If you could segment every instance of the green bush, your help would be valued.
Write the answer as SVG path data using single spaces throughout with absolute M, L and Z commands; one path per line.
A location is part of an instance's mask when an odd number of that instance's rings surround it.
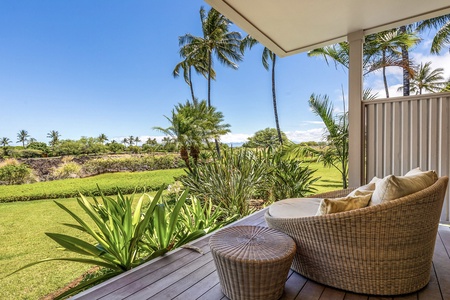
M 24 164 L 19 163 L 15 160 L 6 160 L 0 167 L 0 183 L 10 185 L 17 184 L 21 184 L 34 181 L 33 170 Z
M 181 177 L 180 181 L 202 200 L 211 199 L 215 205 L 220 204 L 230 212 L 244 216 L 252 211 L 248 204 L 250 199 L 262 199 L 268 203 L 277 200 L 294 197 L 303 197 L 314 192 L 313 184 L 319 179 L 312 177 L 315 171 L 306 166 L 302 166 L 301 161 L 284 159 L 280 150 L 267 148 L 269 149 L 255 151 L 243 149 L 237 150 L 225 150 L 222 157 L 199 163 L 191 172 L 186 170 L 187 176 Z
M 312 185 L 321 177 L 312 177 L 316 170 L 312 170 L 307 166 L 302 166 L 302 164 L 299 160 L 286 159 L 282 157 L 281 153 L 274 153 L 269 163 L 272 169 L 270 173 L 272 187 L 269 192 L 274 201 L 289 198 L 293 198 L 304 197 L 317 191 Z
M 144 156 L 114 158 L 114 157 L 94 159 L 87 162 L 83 165 L 85 173 L 90 174 L 98 174 L 123 171 L 132 171 L 130 172 L 142 171 L 166 169 L 181 168 L 183 164 L 180 158 L 174 155 L 142 155 Z
M 17 158 L 36 158 L 43 157 L 46 155 L 42 150 L 32 149 L 19 149 L 22 147 L 17 147 L 15 148 L 10 148 L 6 150 L 6 152 L 7 156 Z
M 203 200 L 211 199 L 215 205 L 221 205 L 232 214 L 237 214 L 242 217 L 249 214 L 253 211 L 248 203 L 258 191 L 267 185 L 266 164 L 261 162 L 260 156 L 251 151 L 242 149 L 243 150 L 225 150 L 220 158 L 216 158 L 210 162 L 199 163 L 191 172 L 187 170 L 187 176 L 179 178 L 184 186 L 189 188 L 193 194 Z
M 82 168 L 80 165 L 75 162 L 71 161 L 67 161 L 69 162 L 65 162 L 56 168 L 52 171 L 52 176 L 57 179 L 76 178 L 80 177 L 81 172 Z

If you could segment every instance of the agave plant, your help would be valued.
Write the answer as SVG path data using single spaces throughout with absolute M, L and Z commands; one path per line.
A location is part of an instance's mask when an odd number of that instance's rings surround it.
M 95 198 L 93 205 L 82 195 L 77 199 L 78 203 L 95 225 L 91 226 L 61 203 L 55 202 L 59 207 L 65 211 L 75 220 L 77 224 L 64 224 L 64 225 L 83 231 L 96 240 L 96 246 L 78 238 L 67 235 L 55 233 L 45 233 L 65 250 L 89 257 L 63 258 L 50 258 L 31 263 L 15 271 L 11 275 L 21 270 L 43 262 L 59 260 L 76 262 L 99 266 L 111 270 L 91 279 L 60 295 L 60 298 L 79 292 L 86 287 L 108 279 L 162 254 L 164 251 L 157 250 L 149 252 L 142 252 L 142 242 L 145 232 L 149 229 L 149 224 L 153 218 L 153 213 L 164 189 L 160 189 L 152 201 L 148 194 L 143 194 L 132 211 L 133 196 L 127 198 L 119 191 L 116 199 L 102 195 L 102 205 Z M 151 200 L 150 204 L 145 211 L 142 209 L 145 198 Z
M 257 192 L 265 182 L 266 178 L 266 165 L 259 160 L 259 155 L 249 150 L 239 150 L 237 151 L 229 150 L 224 152 L 222 156 L 213 160 L 212 162 L 200 163 L 191 171 L 187 171 L 187 176 L 180 178 L 184 186 L 189 187 L 192 192 L 202 200 L 211 199 L 215 205 L 220 205 L 233 214 L 237 214 L 243 217 L 253 212 L 253 209 L 249 206 L 248 202 Z
M 192 231 L 185 227 L 180 225 L 179 220 L 181 220 L 180 214 L 181 210 L 185 203 L 188 193 L 188 188 L 181 195 L 173 207 L 169 206 L 166 202 L 160 203 L 155 206 L 153 213 L 153 217 L 149 224 L 149 229 L 145 234 L 143 249 L 161 255 L 171 250 L 200 237 L 206 234 L 205 230 L 199 229 Z
M 184 205 L 181 212 L 181 216 L 182 220 L 181 225 L 188 229 L 191 233 L 197 230 L 204 230 L 207 234 L 214 231 L 238 219 L 240 217 L 236 214 L 228 217 L 224 210 L 220 206 L 214 206 L 210 198 L 202 203 L 197 197 L 191 197 L 191 201 L 190 205 Z

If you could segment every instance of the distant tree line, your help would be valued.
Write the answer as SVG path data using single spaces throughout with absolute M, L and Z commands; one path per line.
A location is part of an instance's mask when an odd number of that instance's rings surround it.
M 124 153 L 129 153 L 136 154 L 141 153 L 164 152 L 172 152 L 177 151 L 177 143 L 171 138 L 165 136 L 160 144 L 155 138 L 149 138 L 140 145 L 138 144 L 142 142 L 139 137 L 135 137 L 131 135 L 119 142 L 115 140 L 110 141 L 106 135 L 102 133 L 97 137 L 82 137 L 78 140 L 66 139 L 61 139 L 61 135 L 57 130 L 52 130 L 46 135 L 49 139 L 48 143 L 38 141 L 30 136 L 27 130 L 20 130 L 17 135 L 17 142 L 22 146 L 12 146 L 12 141 L 7 137 L 1 137 L 0 142 L 1 149 L 0 157 L 28 158 L 73 155 L 87 155 L 113 153 L 113 154 Z

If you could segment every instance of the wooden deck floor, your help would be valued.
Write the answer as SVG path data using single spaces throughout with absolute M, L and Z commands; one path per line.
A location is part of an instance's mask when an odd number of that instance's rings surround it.
M 178 249 L 165 256 L 143 265 L 77 295 L 72 299 L 137 299 L 202 299 L 207 300 L 228 299 L 221 291 L 218 277 L 208 244 L 209 236 L 206 236 L 192 244 L 201 249 L 204 254 L 188 249 Z M 417 293 L 396 297 L 378 297 L 355 294 L 327 287 L 307 279 L 290 270 L 282 299 L 313 300 L 373 300 L 377 299 L 428 300 L 450 300 L 450 227 L 440 226 L 436 244 L 431 281 L 426 287 Z M 266 226 L 263 215 L 263 210 L 233 224 L 234 225 L 253 225 Z

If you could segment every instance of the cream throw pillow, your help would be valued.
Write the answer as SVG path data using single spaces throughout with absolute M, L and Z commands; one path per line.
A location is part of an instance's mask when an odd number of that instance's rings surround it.
M 383 202 L 393 200 L 422 190 L 434 184 L 437 180 L 437 174 L 433 171 L 421 171 L 418 169 L 413 169 L 404 176 L 398 176 L 390 175 L 377 182 L 376 185 L 375 191 L 373 192 L 371 205 L 375 205 L 383 203 Z
M 374 177 L 368 184 L 361 186 L 349 193 L 347 196 L 355 196 L 357 192 L 360 195 L 365 195 L 372 194 L 374 191 L 376 186 L 376 182 L 381 179 Z
M 355 196 L 349 196 L 341 198 L 328 199 L 326 198 L 321 201 L 316 216 L 335 213 L 353 210 L 356 209 L 366 207 L 370 201 L 372 194 L 359 194 L 363 192 L 356 192 Z

